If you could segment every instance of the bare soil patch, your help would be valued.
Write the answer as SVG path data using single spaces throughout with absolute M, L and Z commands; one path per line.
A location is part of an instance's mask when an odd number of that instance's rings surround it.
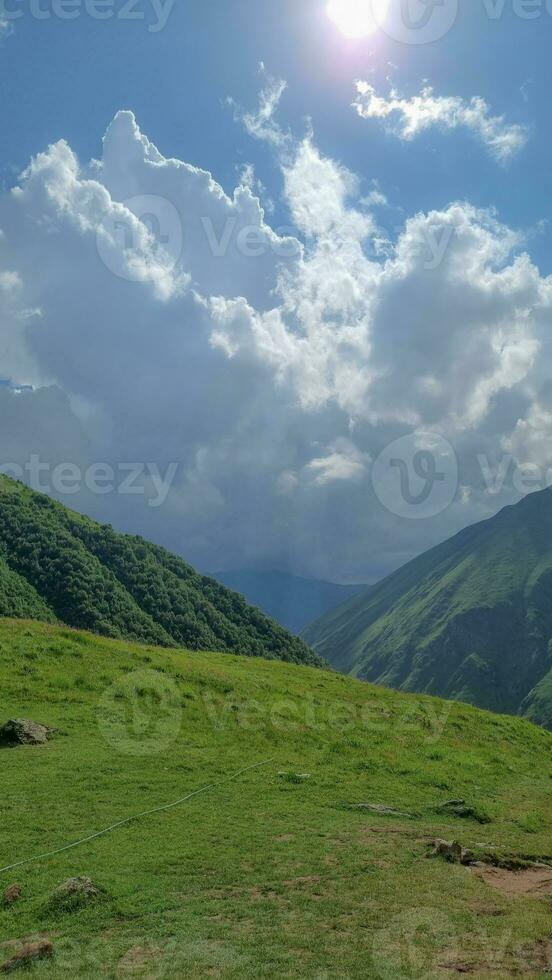
M 472 867 L 473 873 L 490 885 L 509 897 L 524 897 L 543 898 L 552 895 L 552 867 L 537 865 L 526 869 L 514 871 L 488 866 Z

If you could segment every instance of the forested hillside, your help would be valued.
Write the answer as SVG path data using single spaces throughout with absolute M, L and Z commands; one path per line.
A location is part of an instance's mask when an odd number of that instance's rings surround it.
M 218 650 L 312 664 L 320 662 L 306 645 L 239 597 L 211 579 L 198 574 L 186 562 L 142 538 L 117 534 L 111 526 L 102 526 L 6 477 L 0 477 L 0 615 L 33 618 L 51 622 L 57 621 L 106 636 L 129 639 L 166 646 L 183 646 L 193 650 Z

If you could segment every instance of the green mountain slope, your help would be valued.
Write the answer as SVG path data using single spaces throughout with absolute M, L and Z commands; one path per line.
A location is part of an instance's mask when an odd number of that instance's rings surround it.
M 0 617 L 11 616 L 9 617 L 35 619 L 53 623 L 57 621 L 53 612 L 43 600 L 34 588 L 21 576 L 11 570 L 6 560 L 0 556 Z
M 466 701 L 492 710 L 526 714 L 534 721 L 550 726 L 552 719 L 552 490 L 533 494 L 487 521 L 471 527 L 413 561 L 400 570 L 307 628 L 302 635 L 306 642 L 341 671 L 406 691 L 421 691 Z
M 465 974 L 474 978 L 545 977 L 552 960 L 552 913 L 546 890 L 522 895 L 523 876 L 513 875 L 517 895 L 508 896 L 478 876 L 480 871 L 427 856 L 431 839 L 458 840 L 482 858 L 504 863 L 551 858 L 550 734 L 518 718 L 496 716 L 467 706 L 377 688 L 334 673 L 279 662 L 138 646 L 56 627 L 0 621 L 0 720 L 29 717 L 58 731 L 44 746 L 1 749 L 0 868 L 56 850 L 137 814 L 189 797 L 181 805 L 144 816 L 72 849 L 0 873 L 0 892 L 18 881 L 23 895 L 13 906 L 0 906 L 0 966 L 31 937 L 49 937 L 55 955 L 20 974 L 49 978 L 123 978 L 265 980 L 423 980 Z M 51 901 L 56 887 L 72 876 L 89 876 L 102 891 L 99 898 L 75 910 Z M 462 817 L 440 804 L 464 798 L 470 812 Z M 388 815 L 357 807 L 363 803 L 396 808 Z M 261 763 L 231 780 L 226 777 Z
M 246 602 L 211 579 L 199 575 L 181 559 L 140 538 L 121 535 L 82 516 L 6 477 L 0 477 L 0 615 L 56 621 L 111 637 L 121 637 L 164 646 L 185 646 L 192 649 L 212 649 L 313 664 L 319 662 L 306 645 Z

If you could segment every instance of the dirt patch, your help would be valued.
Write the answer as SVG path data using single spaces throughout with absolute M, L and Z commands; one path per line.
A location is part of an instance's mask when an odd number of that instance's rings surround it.
M 33 934 L 27 937 L 9 940 L 0 942 L 0 951 L 4 950 L 8 951 L 17 949 L 24 945 L 25 945 L 43 940 L 50 940 L 60 937 L 61 933 L 57 932 L 52 932 L 46 933 L 41 933 Z
M 207 890 L 203 893 L 210 898 L 219 899 L 240 899 L 246 894 L 247 888 L 243 886 L 230 885 L 226 886 L 215 887 Z
M 538 865 L 533 867 L 518 871 L 512 871 L 500 868 L 481 866 L 471 868 L 473 873 L 490 885 L 509 897 L 519 897 L 544 898 L 552 895 L 552 867 Z
M 18 884 L 13 884 L 5 890 L 3 898 L 3 902 L 5 906 L 10 906 L 19 901 L 22 895 L 22 887 Z
M 117 967 L 117 975 L 127 975 L 140 972 L 144 969 L 148 967 L 150 963 L 160 960 L 162 955 L 160 949 L 144 946 L 135 946 L 128 950 L 120 960 Z
M 54 955 L 54 947 L 50 940 L 43 939 L 38 941 L 26 944 L 22 946 L 7 960 L 0 967 L 0 972 L 8 973 L 31 966 L 37 961 L 49 958 Z
M 515 978 L 534 978 L 543 974 L 552 973 L 552 939 L 548 939 L 525 946 L 510 949 L 511 956 L 504 957 L 499 954 L 497 959 L 489 958 L 485 961 L 450 960 L 439 963 L 439 967 L 448 973 L 469 975 L 496 980 L 503 980 L 507 977 Z
M 268 901 L 273 901 L 283 903 L 282 896 L 272 890 L 264 890 L 258 887 L 253 887 L 250 892 L 250 897 L 253 902 Z
M 542 970 L 546 973 L 552 973 L 552 939 L 551 939 L 537 943 L 533 950 L 533 955 L 538 968 Z
M 507 908 L 499 908 L 490 905 L 474 903 L 473 907 L 477 914 L 483 917 L 485 916 L 492 917 L 501 917 L 507 914 Z
M 400 824 L 389 824 L 376 826 L 369 825 L 359 827 L 356 836 L 363 840 L 367 840 L 371 837 L 379 835 L 392 837 L 394 835 L 417 840 L 420 840 L 420 834 L 419 829 L 414 829 L 411 825 L 410 827 Z M 432 842 L 434 837 L 421 838 L 425 842 Z
M 517 956 L 515 964 L 515 975 L 531 978 L 552 973 L 552 939 L 547 939 L 522 947 Z
M 453 962 L 440 964 L 441 968 L 458 974 L 473 974 L 477 968 L 478 969 L 477 965 L 459 961 Z
M 293 889 L 320 883 L 321 879 L 321 876 L 315 875 L 305 876 L 297 877 L 293 879 L 287 880 L 282 883 L 285 887 Z

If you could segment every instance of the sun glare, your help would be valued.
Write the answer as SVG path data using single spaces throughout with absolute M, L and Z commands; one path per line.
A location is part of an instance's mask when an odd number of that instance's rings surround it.
M 327 8 L 328 15 L 346 37 L 355 38 L 360 38 L 368 36 L 374 33 L 385 18 L 390 0 L 329 0 Z

